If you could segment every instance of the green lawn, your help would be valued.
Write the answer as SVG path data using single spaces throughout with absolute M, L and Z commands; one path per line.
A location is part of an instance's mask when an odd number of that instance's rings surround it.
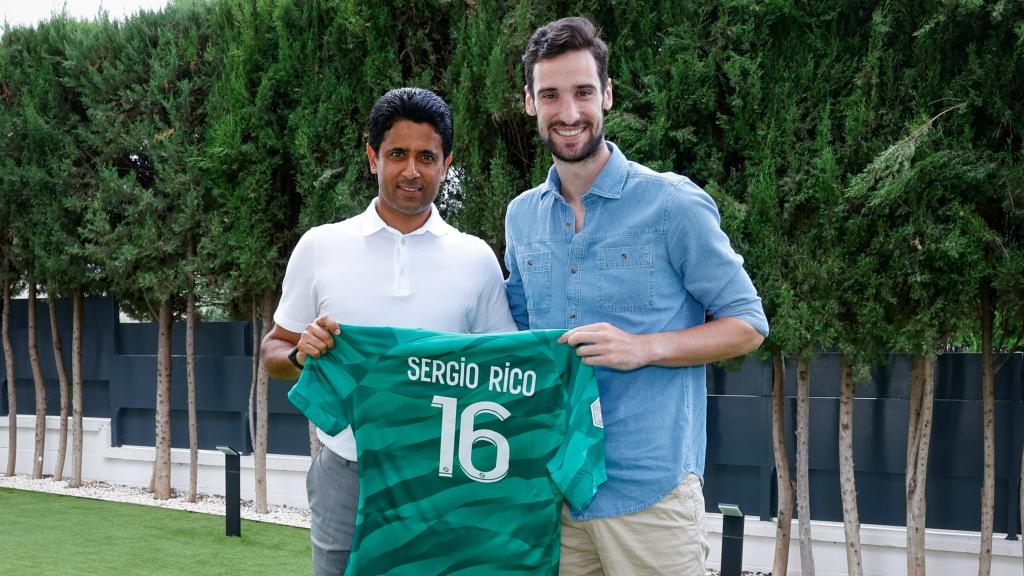
M 173 510 L 0 488 L 0 576 L 169 575 L 299 575 L 311 573 L 309 532 L 305 529 L 242 520 L 242 538 L 226 538 L 224 517 Z

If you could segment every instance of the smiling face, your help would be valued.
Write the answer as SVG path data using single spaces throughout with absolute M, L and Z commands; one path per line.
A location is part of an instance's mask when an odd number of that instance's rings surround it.
M 367 151 L 371 172 L 377 175 L 378 185 L 378 213 L 386 224 L 404 233 L 412 232 L 424 224 L 430 215 L 430 207 L 436 196 L 452 159 L 451 155 L 444 157 L 441 137 L 431 124 L 400 119 L 395 121 L 381 142 L 377 151 L 367 144 Z
M 601 148 L 604 141 L 603 128 L 603 112 L 610 109 L 612 104 L 611 81 L 602 87 L 595 59 L 588 50 L 575 50 L 553 57 L 540 60 L 533 67 L 533 92 L 526 88 L 525 103 L 528 114 L 537 117 L 539 137 L 557 160 L 565 162 L 582 162 L 594 156 Z

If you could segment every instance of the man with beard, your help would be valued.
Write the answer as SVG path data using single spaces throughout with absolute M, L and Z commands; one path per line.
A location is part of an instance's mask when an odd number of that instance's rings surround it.
M 500 267 L 491 249 L 481 239 L 462 233 L 443 221 L 433 203 L 452 160 L 453 124 L 449 106 L 432 91 L 416 88 L 400 88 L 385 93 L 370 111 L 366 152 L 371 172 L 377 176 L 378 195 L 361 215 L 309 229 L 300 239 L 289 260 L 280 302 L 274 315 L 275 325 L 263 340 L 261 353 L 271 376 L 284 381 L 298 378 L 308 357 L 318 358 L 334 345 L 339 323 L 414 328 L 466 333 L 515 331 L 506 300 Z M 324 447 L 311 465 L 306 479 L 310 510 L 313 571 L 315 576 L 341 575 L 348 563 L 358 504 L 356 445 L 350 426 L 333 437 L 317 430 Z
M 703 528 L 704 502 L 702 490 L 706 437 L 706 363 L 748 353 L 758 347 L 769 330 L 759 297 L 722 229 L 715 202 L 689 179 L 673 173 L 658 173 L 628 160 L 603 134 L 603 112 L 612 108 L 613 92 L 607 71 L 608 49 L 589 20 L 577 17 L 558 20 L 536 30 L 524 53 L 526 112 L 537 118 L 538 134 L 554 158 L 547 181 L 515 198 L 507 208 L 505 261 L 510 273 L 505 285 L 512 313 L 520 328 L 569 328 L 559 341 L 574 345 L 585 363 L 596 367 L 605 430 L 607 481 L 580 514 L 563 511 L 560 575 L 703 574 L 708 550 Z

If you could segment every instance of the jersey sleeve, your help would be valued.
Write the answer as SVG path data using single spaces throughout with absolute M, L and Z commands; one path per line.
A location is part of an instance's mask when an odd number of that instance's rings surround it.
M 336 435 L 346 428 L 350 423 L 346 410 L 347 399 L 356 387 L 356 381 L 346 369 L 338 353 L 334 353 L 340 348 L 336 346 L 318 359 L 308 358 L 298 381 L 288 393 L 288 399 L 294 405 L 315 425 L 329 435 Z
M 565 437 L 556 455 L 548 465 L 549 475 L 574 511 L 578 511 L 590 503 L 600 485 L 607 481 L 604 452 L 604 434 L 597 383 L 593 368 L 582 363 L 570 346 L 563 344 L 553 344 L 569 348 L 565 356 L 567 381 L 562 385 L 566 410 L 565 427 Z

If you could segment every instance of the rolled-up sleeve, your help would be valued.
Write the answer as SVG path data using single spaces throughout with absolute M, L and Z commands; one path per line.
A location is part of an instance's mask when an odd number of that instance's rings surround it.
M 669 255 L 678 272 L 682 276 L 685 287 L 713 318 L 733 317 L 743 320 L 767 337 L 769 329 L 760 298 L 743 265 L 743 258 L 733 250 L 728 237 L 720 227 L 720 217 L 714 201 L 709 195 L 688 180 L 683 180 L 677 186 L 669 202 L 669 222 L 673 223 L 668 235 Z

